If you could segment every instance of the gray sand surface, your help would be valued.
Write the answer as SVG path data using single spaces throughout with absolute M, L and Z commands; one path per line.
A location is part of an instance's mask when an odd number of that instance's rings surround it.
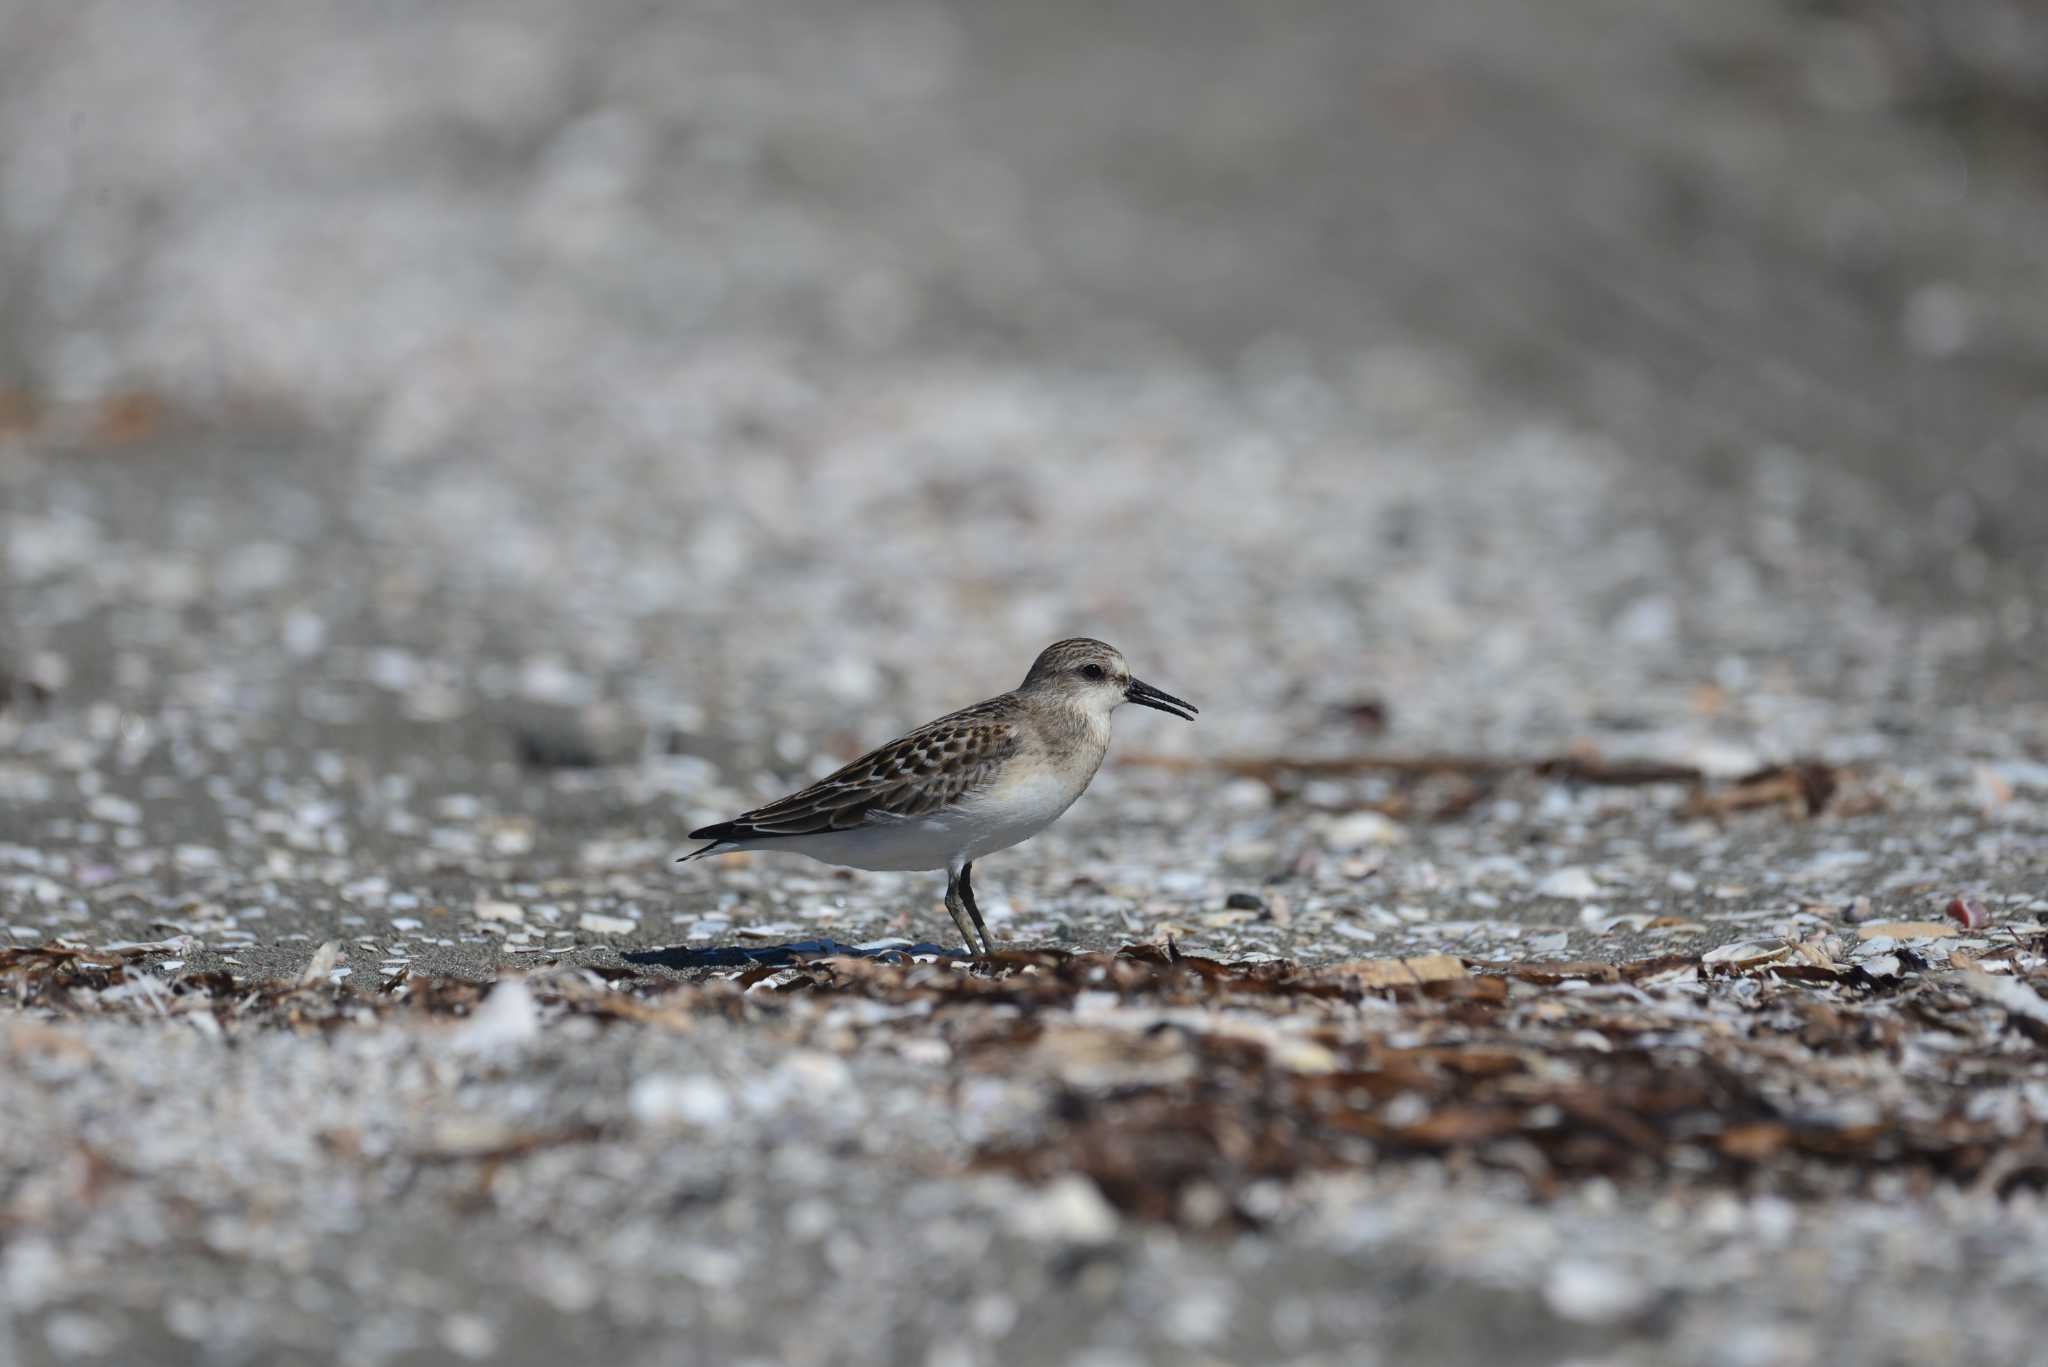
M 2048 1328 L 2048 1232 L 2031 1153 L 2048 1121 L 2048 1065 L 2029 1000 L 2048 916 L 2048 27 L 2026 6 L 1971 0 L 1916 28 L 1901 7 L 0 4 L 0 953 L 66 943 L 83 963 L 0 959 L 0 1363 L 1971 1363 L 2034 1361 Z M 1398 988 L 1288 1003 L 1199 997 L 1189 978 L 1019 1003 L 1055 959 L 955 1003 L 945 970 L 849 989 L 649 951 L 950 943 L 938 875 L 846 872 L 753 855 L 677 867 L 687 830 L 780 794 L 921 720 L 1013 685 L 1049 640 L 1114 642 L 1142 677 L 1200 704 L 1198 723 L 1127 708 L 1107 767 L 1060 824 L 976 867 L 981 906 L 1006 944 L 1337 965 L 1450 955 L 1507 1004 Z M 1264 1087 L 1425 1036 L 1452 1050 L 1520 1021 L 1533 1080 L 1642 1049 L 1674 1077 L 1739 1039 L 1779 1120 L 1606 1171 L 1530 1134 L 1408 1152 L 1386 1130 L 1287 1177 L 1252 1176 L 1223 1144 L 1166 1210 L 1122 1200 L 1097 1174 L 1122 1154 L 1047 1148 L 1049 1169 L 991 1160 L 1105 1115 L 1112 1149 L 1166 1170 L 1172 1127 L 1115 1139 L 1137 1097 L 1234 1076 L 1223 1040 L 1256 1037 Z M 1686 961 L 1676 976 L 1562 985 L 1497 974 L 1512 963 Z M 1691 781 L 1598 783 L 1542 761 L 1660 763 Z M 1415 1135 L 1437 1093 L 1376 1096 L 1372 1124 Z M 1741 786 L 1772 766 L 1807 764 L 1829 791 Z

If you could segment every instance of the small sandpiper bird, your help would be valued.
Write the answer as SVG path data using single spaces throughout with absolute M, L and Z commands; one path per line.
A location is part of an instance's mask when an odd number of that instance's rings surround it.
M 971 953 L 988 953 L 993 946 L 970 886 L 973 860 L 1027 840 L 1052 823 L 1082 795 L 1106 756 L 1112 712 L 1127 700 L 1192 721 L 1197 708 L 1134 678 L 1119 651 L 1100 641 L 1075 637 L 1044 649 L 1018 688 L 927 723 L 792 795 L 689 834 L 712 842 L 677 862 L 743 850 L 790 851 L 831 864 L 870 870 L 947 870 L 946 906 Z

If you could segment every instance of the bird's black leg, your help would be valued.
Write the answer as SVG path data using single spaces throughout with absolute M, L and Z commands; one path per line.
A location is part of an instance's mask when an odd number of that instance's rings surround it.
M 982 953 L 993 953 L 993 944 L 975 900 L 971 885 L 971 860 L 962 865 L 958 881 L 961 898 L 981 939 Z
M 962 936 L 967 952 L 972 955 L 978 952 L 973 932 L 970 926 L 960 892 L 964 872 L 949 869 L 945 903 L 947 909 Z

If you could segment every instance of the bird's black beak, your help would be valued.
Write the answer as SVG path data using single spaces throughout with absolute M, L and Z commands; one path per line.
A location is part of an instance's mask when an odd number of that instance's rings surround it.
M 1174 715 L 1184 720 L 1192 720 L 1199 710 L 1194 705 L 1155 688 L 1133 677 L 1127 686 L 1126 697 L 1128 701 Z

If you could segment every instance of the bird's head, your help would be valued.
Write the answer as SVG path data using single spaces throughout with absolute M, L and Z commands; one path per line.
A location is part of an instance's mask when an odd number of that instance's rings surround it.
M 1019 691 L 1051 693 L 1094 715 L 1105 717 L 1124 702 L 1131 702 L 1191 721 L 1199 709 L 1134 677 L 1120 652 L 1104 642 L 1087 638 L 1072 638 L 1049 645 L 1035 660 Z

